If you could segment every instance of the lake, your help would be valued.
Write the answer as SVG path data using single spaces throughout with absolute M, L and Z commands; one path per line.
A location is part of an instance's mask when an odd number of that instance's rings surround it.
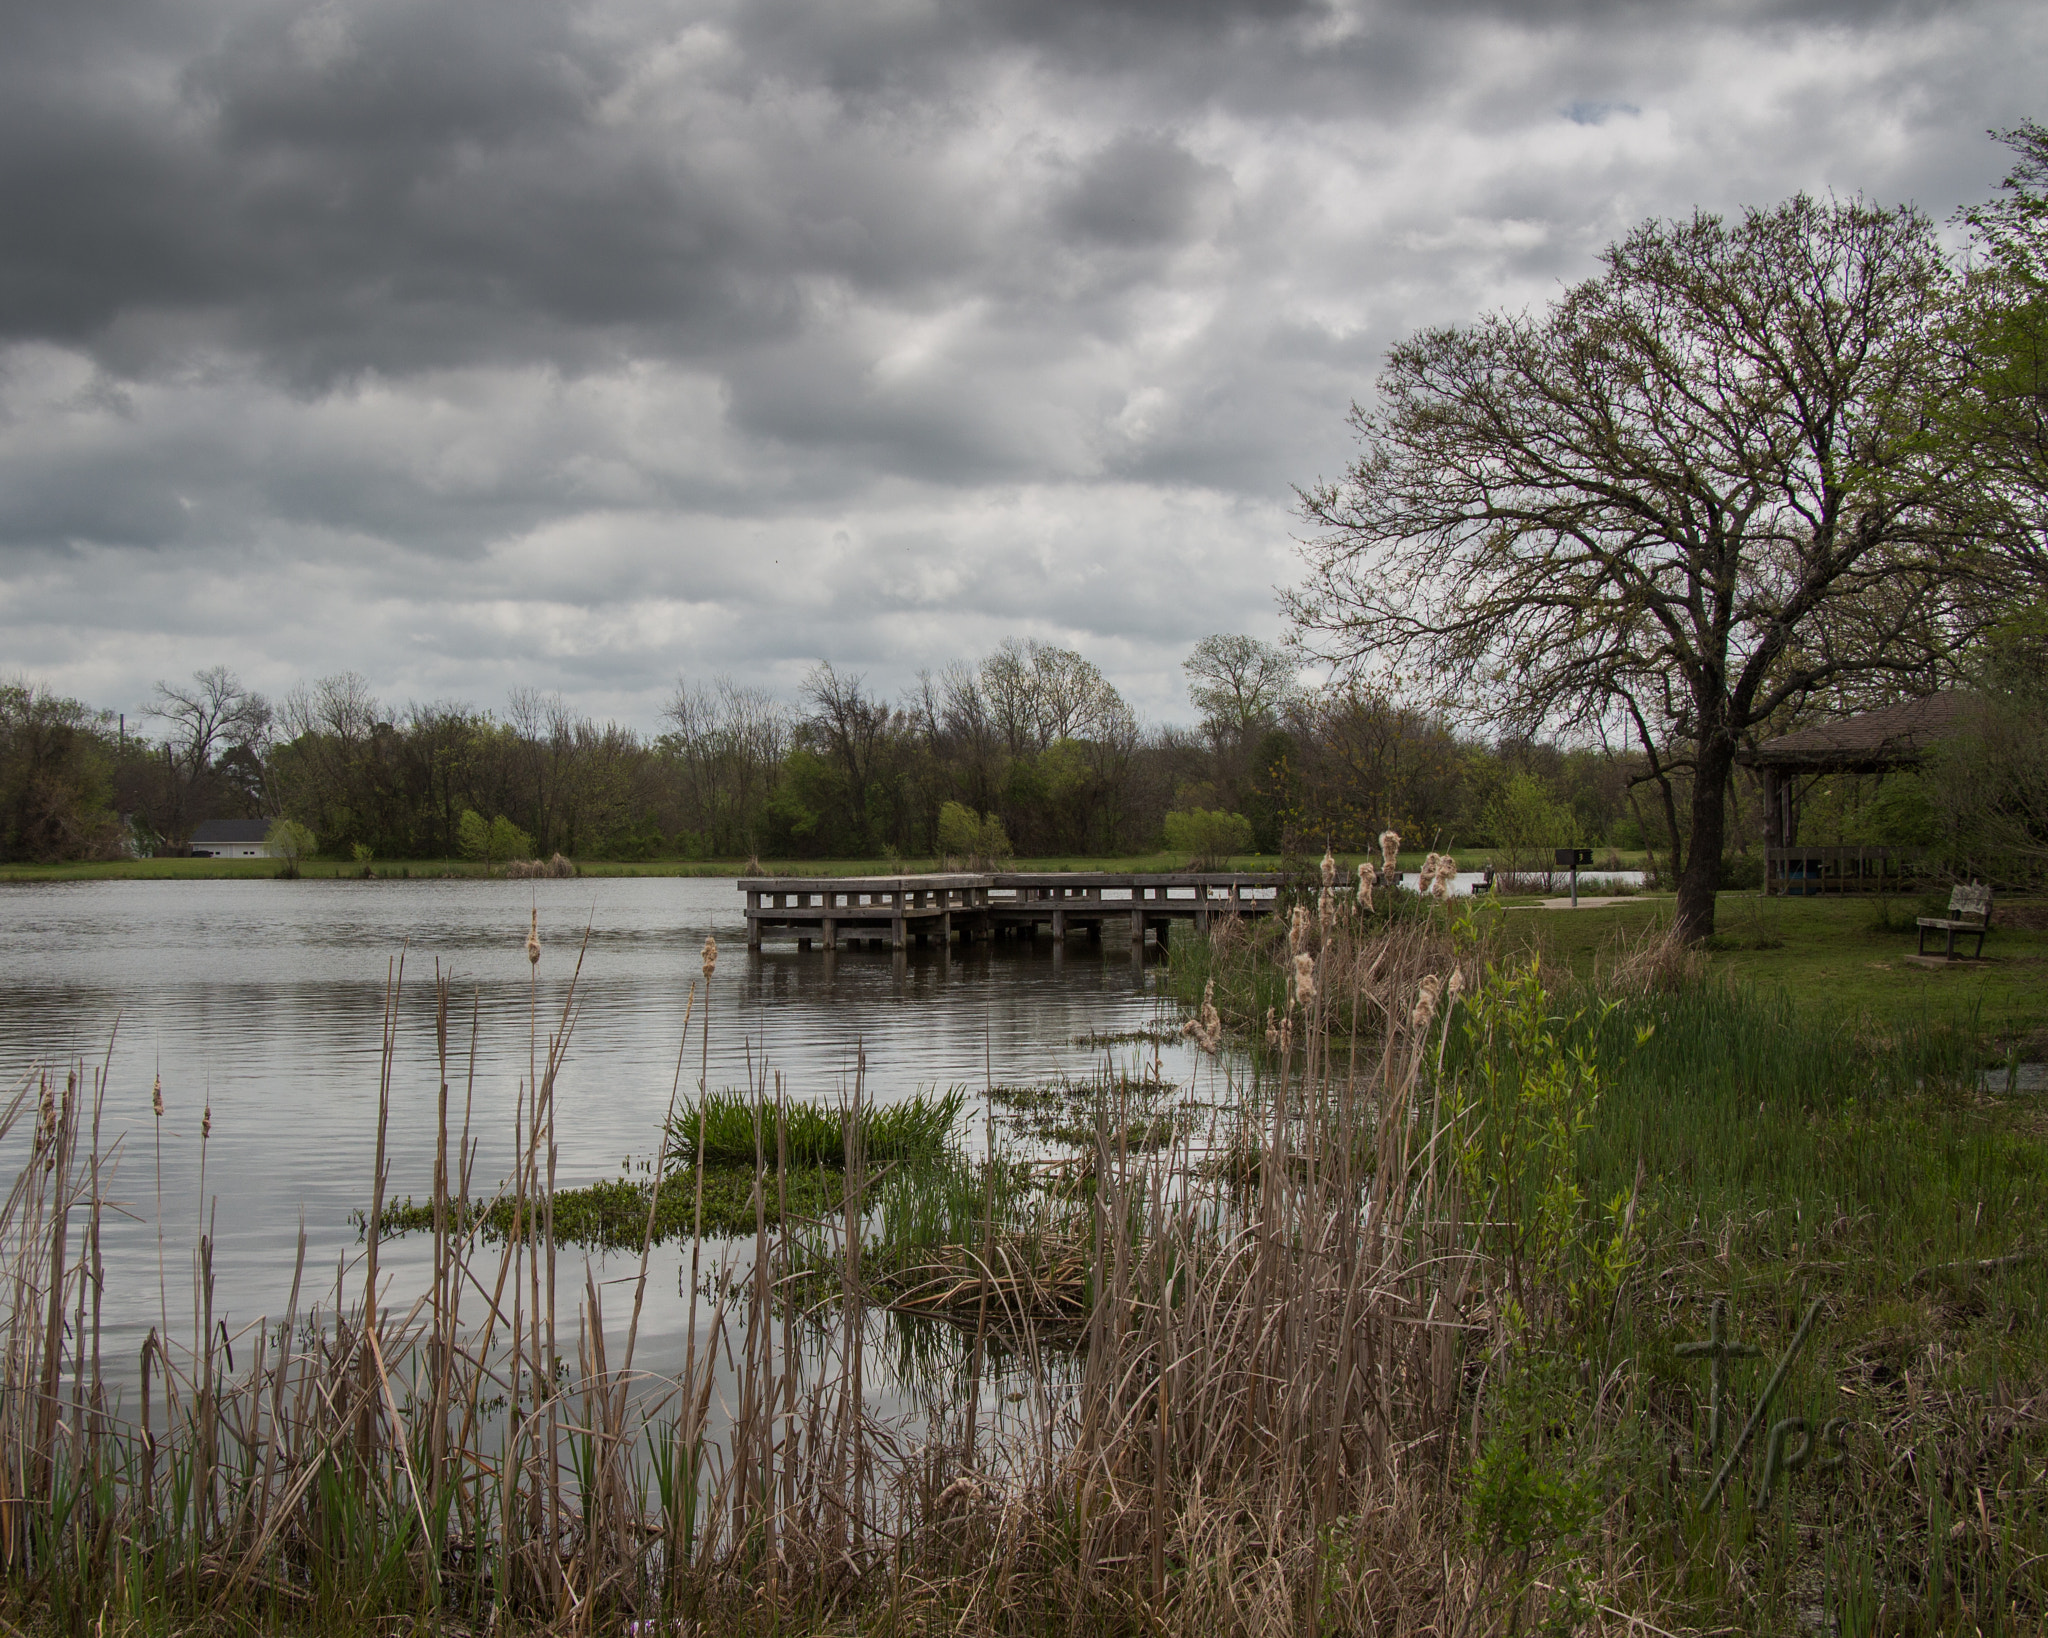
M 559 1186 L 589 1184 L 651 1158 L 674 1083 L 685 1005 L 707 934 L 722 945 L 711 993 L 710 1085 L 745 1085 L 751 1066 L 783 1071 L 790 1096 L 834 1099 L 850 1088 L 856 1052 L 867 1052 L 869 1097 L 886 1100 L 923 1088 L 1024 1082 L 1101 1067 L 1106 1049 L 1088 1040 L 1157 1022 L 1156 961 L 1135 967 L 1122 944 L 1073 942 L 1056 965 L 1048 942 L 980 944 L 963 951 L 797 953 L 791 945 L 746 952 L 741 897 L 729 879 L 607 878 L 554 881 L 238 881 L 30 884 L 0 887 L 0 1081 L 10 1088 L 37 1067 L 109 1066 L 102 1144 L 120 1143 L 105 1242 L 108 1355 L 132 1361 L 151 1324 L 189 1330 L 192 1251 L 204 1212 L 213 1226 L 219 1299 L 232 1330 L 284 1308 L 301 1218 L 308 1237 L 308 1296 L 361 1248 L 350 1214 L 370 1203 L 386 988 L 402 951 L 390 1128 L 390 1198 L 431 1193 L 436 1099 L 433 981 L 436 965 L 454 975 L 460 1005 L 450 1031 L 457 1116 L 467 1069 L 471 997 L 478 1011 L 473 1128 L 481 1140 L 473 1192 L 487 1192 L 511 1169 L 518 1088 L 527 1071 L 531 1003 L 544 1055 L 582 948 L 577 1017 L 558 1085 Z M 674 1244 L 656 1249 L 645 1357 L 655 1365 L 684 1323 Z M 430 1248 L 420 1235 L 385 1252 L 395 1297 L 424 1286 Z M 530 989 L 524 941 L 536 910 L 543 952 Z M 0 1154 L 11 1175 L 25 1157 L 32 1115 Z M 1168 1080 L 1191 1073 L 1192 1048 L 1161 1048 Z M 698 1023 L 693 1021 L 682 1080 L 687 1097 L 699 1071 Z M 151 1084 L 160 1074 L 167 1111 L 159 1131 L 151 1113 Z M 638 1259 L 612 1257 L 599 1277 L 624 1280 Z M 1138 1055 L 1128 1046 L 1107 1049 L 1122 1064 Z

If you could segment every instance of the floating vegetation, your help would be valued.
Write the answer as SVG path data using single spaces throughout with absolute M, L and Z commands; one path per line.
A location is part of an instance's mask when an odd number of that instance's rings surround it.
M 524 1203 L 528 1218 L 551 1207 L 555 1241 L 594 1249 L 637 1250 L 648 1233 L 652 1183 L 621 1176 L 580 1187 L 558 1189 L 542 1201 Z M 729 1239 L 752 1235 L 756 1229 L 755 1170 L 748 1167 L 707 1167 L 704 1179 L 702 1230 L 708 1238 Z M 840 1207 L 844 1179 L 838 1171 L 814 1167 L 788 1173 L 779 1192 L 771 1179 L 762 1206 L 768 1225 L 780 1225 L 785 1201 L 791 1218 L 813 1219 Z M 490 1200 L 450 1201 L 446 1207 L 450 1231 L 497 1245 L 514 1233 L 518 1203 L 501 1195 Z M 663 1184 L 652 1224 L 653 1243 L 689 1238 L 697 1221 L 694 1169 L 672 1172 Z M 382 1232 L 390 1236 L 433 1231 L 434 1206 L 408 1198 L 385 1206 Z M 365 1227 L 365 1213 L 355 1217 L 360 1231 Z
M 777 1101 L 761 1096 L 724 1089 L 680 1110 L 668 1128 L 668 1149 L 688 1169 L 697 1164 L 700 1132 L 704 1157 L 709 1168 L 740 1167 L 751 1173 L 758 1157 L 772 1168 L 781 1153 L 790 1169 L 844 1168 L 848 1152 L 844 1111 L 817 1101 Z M 934 1158 L 944 1150 L 965 1105 L 965 1091 L 956 1087 L 942 1094 L 921 1091 L 895 1104 L 864 1107 L 861 1112 L 861 1152 L 868 1167 L 903 1161 Z
M 1086 1031 L 1071 1037 L 1072 1045 L 1099 1049 L 1135 1045 L 1158 1047 L 1171 1047 L 1179 1045 L 1182 1038 L 1179 1031 L 1162 1026 L 1148 1026 L 1133 1029 L 1114 1031 Z

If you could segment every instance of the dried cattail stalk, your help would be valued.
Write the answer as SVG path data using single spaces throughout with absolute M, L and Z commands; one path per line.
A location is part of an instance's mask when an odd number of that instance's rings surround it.
M 1277 1047 L 1281 1039 L 1280 1029 L 1276 1019 L 1276 1008 L 1269 1006 L 1265 1032 L 1265 1039 L 1269 1047 Z
M 1295 955 L 1293 964 L 1294 970 L 1293 986 L 1296 999 L 1305 1005 L 1313 1000 L 1315 993 L 1314 956 L 1305 950 Z
M 1398 854 L 1401 839 L 1397 831 L 1389 829 L 1382 832 L 1378 838 L 1382 853 L 1385 871 L 1391 875 L 1398 870 Z
M 537 927 L 537 907 L 531 913 L 530 931 L 525 945 L 525 950 L 530 966 L 537 965 L 541 952 L 541 943 L 539 939 Z
M 1425 974 L 1418 985 L 1418 999 L 1411 1015 L 1411 1023 L 1417 1031 L 1426 1029 L 1435 1016 L 1442 982 L 1435 974 Z
M 152 1091 L 152 1100 L 154 1115 L 159 1121 L 164 1116 L 165 1108 L 161 1086 L 161 1077 L 159 1072 L 154 1079 Z
M 1373 893 L 1373 868 L 1369 861 L 1361 861 L 1358 867 L 1358 902 L 1362 910 L 1370 911 L 1374 908 Z
M 1326 851 L 1321 862 L 1321 874 L 1323 886 L 1326 892 L 1334 889 L 1337 873 L 1337 865 L 1331 850 L 1326 845 Z
M 1278 1032 L 1278 1045 L 1282 1057 L 1291 1057 L 1294 1031 L 1292 1009 L 1281 1020 Z
M 1213 978 L 1206 983 L 1201 1009 L 1198 1016 L 1187 1021 L 1183 1027 L 1183 1034 L 1193 1039 L 1198 1048 L 1212 1056 L 1219 1050 L 1223 1033 L 1222 1021 L 1213 1001 L 1214 983 Z
M 701 950 L 701 967 L 704 978 L 708 981 L 714 974 L 718 959 L 719 951 L 715 936 L 707 936 Z
M 204 1106 L 202 1120 L 202 1141 L 210 1139 L 211 1121 L 210 1101 Z
M 1305 905 L 1297 904 L 1294 908 L 1290 919 L 1289 940 L 1290 954 L 1298 954 L 1307 948 L 1309 941 L 1309 920 Z
M 1330 939 L 1337 906 L 1334 889 L 1326 885 L 1320 892 L 1318 900 L 1318 928 L 1321 941 L 1327 946 Z
M 1462 968 L 1454 968 L 1446 983 L 1445 994 L 1447 1004 L 1456 1001 L 1466 987 Z

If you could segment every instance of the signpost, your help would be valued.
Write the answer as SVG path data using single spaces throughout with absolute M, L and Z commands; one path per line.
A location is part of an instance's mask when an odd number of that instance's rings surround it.
M 1592 850 L 1585 848 L 1559 848 L 1554 851 L 1555 866 L 1569 868 L 1571 875 L 1571 905 L 1576 909 L 1578 902 L 1578 890 L 1577 875 L 1580 867 L 1591 865 L 1593 861 Z

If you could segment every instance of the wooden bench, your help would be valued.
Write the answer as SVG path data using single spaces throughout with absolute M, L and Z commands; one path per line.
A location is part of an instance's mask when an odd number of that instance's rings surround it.
M 1918 954 L 1925 956 L 1928 933 L 1933 930 L 1946 932 L 1945 959 L 1955 960 L 1957 936 L 1975 937 L 1976 945 L 1970 959 L 1981 958 L 1983 939 L 1991 923 L 1992 893 L 1988 884 L 1958 884 L 1953 889 L 1945 917 L 1916 917 L 1919 934 Z

